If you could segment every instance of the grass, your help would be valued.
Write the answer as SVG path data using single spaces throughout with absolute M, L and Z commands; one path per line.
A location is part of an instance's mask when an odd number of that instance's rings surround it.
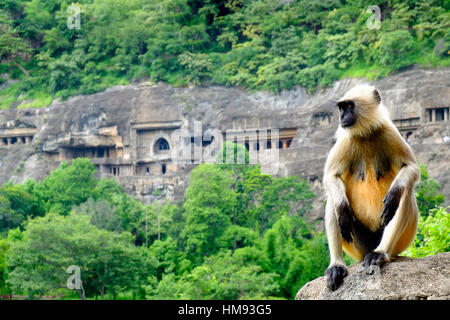
M 38 108 L 45 107 L 51 104 L 53 98 L 50 94 L 43 92 L 37 88 L 24 93 L 21 91 L 23 90 L 20 82 L 15 82 L 10 85 L 5 89 L 0 92 L 0 109 L 10 109 L 13 104 L 25 100 L 33 100 L 29 102 L 18 105 L 18 109 L 31 108 Z
M 379 79 L 386 76 L 390 74 L 390 69 L 386 67 L 379 65 L 369 65 L 363 62 L 355 63 L 341 74 L 341 79 L 348 78 L 365 78 L 369 81 Z
M 46 107 L 50 105 L 54 98 L 50 95 L 45 93 L 39 93 L 34 96 L 34 100 L 28 103 L 25 103 L 18 106 L 18 109 L 31 108 L 37 108 Z
M 10 108 L 14 102 L 17 102 L 17 97 L 9 95 L 2 95 L 4 94 L 0 95 L 0 109 L 10 109 Z
M 446 57 L 439 57 L 433 52 L 428 52 L 428 53 L 421 56 L 416 59 L 416 63 L 421 66 L 431 67 L 435 68 L 436 67 L 450 67 L 450 55 Z
M 385 77 L 394 72 L 388 67 L 377 64 L 370 65 L 364 62 L 359 62 L 354 64 L 350 67 L 342 72 L 340 79 L 349 78 L 366 78 L 368 81 L 375 80 Z M 434 68 L 439 67 L 450 67 L 450 56 L 444 57 L 438 57 L 432 49 L 424 49 L 416 52 L 412 58 L 411 56 L 412 63 L 422 67 L 430 67 Z

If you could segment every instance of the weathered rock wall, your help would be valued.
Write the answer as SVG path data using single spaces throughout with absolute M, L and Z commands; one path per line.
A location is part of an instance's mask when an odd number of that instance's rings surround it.
M 447 252 L 420 259 L 401 257 L 394 258 L 392 262 L 386 264 L 381 268 L 381 272 L 376 272 L 371 275 L 366 274 L 361 262 L 348 268 L 348 274 L 343 283 L 336 291 L 332 291 L 326 287 L 326 282 L 324 277 L 318 278 L 308 283 L 300 289 L 296 296 L 296 300 L 450 300 L 450 253 Z
M 202 121 L 203 131 L 212 128 L 224 131 L 228 129 L 283 128 L 297 128 L 296 135 L 289 149 L 280 150 L 280 167 L 278 174 L 283 176 L 299 174 L 311 182 L 317 195 L 311 219 L 321 219 L 323 215 L 323 194 L 321 183 L 323 166 L 328 152 L 333 143 L 334 133 L 338 124 L 338 112 L 334 102 L 357 83 L 367 82 L 360 79 L 346 79 L 336 82 L 331 88 L 321 89 L 311 96 L 302 88 L 282 92 L 278 95 L 261 92 L 252 93 L 238 88 L 206 87 L 175 88 L 162 84 L 141 83 L 136 85 L 120 86 L 93 95 L 72 97 L 66 102 L 54 101 L 50 107 L 41 109 L 7 110 L 0 111 L 0 129 L 6 124 L 36 128 L 37 132 L 31 144 L 0 147 L 0 184 L 9 181 L 22 182 L 29 178 L 40 179 L 59 164 L 58 158 L 49 156 L 61 147 L 90 146 L 101 144 L 122 144 L 131 148 L 136 146 L 131 123 L 142 121 L 160 121 L 165 122 L 179 120 L 182 128 L 192 129 L 193 120 Z M 450 143 L 444 143 L 443 136 L 450 136 L 450 122 L 428 123 L 425 108 L 448 107 L 450 99 L 450 68 L 431 70 L 413 69 L 373 82 L 379 89 L 383 100 L 390 110 L 393 119 L 420 117 L 421 124 L 410 140 L 420 162 L 428 165 L 431 177 L 435 178 L 443 187 L 442 191 L 450 205 Z M 149 201 L 158 197 L 181 198 L 188 183 L 188 175 L 191 167 L 186 167 L 164 178 L 158 177 L 117 177 L 127 191 Z

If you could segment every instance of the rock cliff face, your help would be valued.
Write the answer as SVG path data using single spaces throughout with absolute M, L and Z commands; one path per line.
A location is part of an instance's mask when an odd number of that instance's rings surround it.
M 356 264 L 348 268 L 348 274 L 340 288 L 335 291 L 329 290 L 326 286 L 324 276 L 310 282 L 300 289 L 296 296 L 296 300 L 420 300 L 435 300 L 440 299 L 450 300 L 450 253 L 442 253 L 435 255 L 420 259 L 416 259 L 404 257 L 399 257 L 382 267 L 381 272 L 377 272 L 373 275 L 367 275 L 364 271 L 361 263 Z
M 64 102 L 54 101 L 50 107 L 41 109 L 16 109 L 0 111 L 0 183 L 11 181 L 18 183 L 30 178 L 40 179 L 57 166 L 61 160 L 82 156 L 92 157 L 102 175 L 115 177 L 124 187 L 126 191 L 148 202 L 161 198 L 180 199 L 188 183 L 188 173 L 195 165 L 185 164 L 172 166 L 169 155 L 163 152 L 159 155 L 156 143 L 163 138 L 169 140 L 173 130 L 182 129 L 193 131 L 194 121 L 202 121 L 201 135 L 214 128 L 222 132 L 227 130 L 276 129 L 284 130 L 289 139 L 279 146 L 279 168 L 277 175 L 285 176 L 298 174 L 311 182 L 318 197 L 314 202 L 312 221 L 323 217 L 323 194 L 321 183 L 323 166 L 339 121 L 335 101 L 356 84 L 366 82 L 360 79 L 346 79 L 335 83 L 333 87 L 320 90 L 313 95 L 300 88 L 274 95 L 264 92 L 251 93 L 238 88 L 206 87 L 175 88 L 162 84 L 155 85 L 148 83 L 115 87 L 97 94 L 75 97 Z M 450 134 L 450 124 L 448 112 L 450 97 L 450 68 L 428 70 L 412 69 L 372 83 L 379 88 L 383 101 L 387 105 L 401 132 L 408 137 L 420 163 L 428 164 L 430 175 L 442 185 L 442 191 L 450 204 L 450 142 L 445 142 Z

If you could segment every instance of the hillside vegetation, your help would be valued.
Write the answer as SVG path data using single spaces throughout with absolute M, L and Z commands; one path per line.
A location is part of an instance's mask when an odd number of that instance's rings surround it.
M 90 94 L 114 85 L 149 79 L 154 82 L 161 81 L 177 86 L 218 84 L 240 86 L 250 89 L 261 89 L 275 92 L 298 85 L 313 90 L 321 86 L 327 86 L 339 78 L 351 76 L 373 78 L 380 77 L 414 64 L 429 66 L 450 65 L 450 2 L 446 0 L 373 1 L 357 0 L 346 1 L 342 0 L 204 0 L 80 0 L 76 3 L 64 0 L 3 0 L 0 4 L 0 82 L 6 82 L 0 94 L 0 108 L 8 108 L 24 100 L 20 107 L 37 107 L 49 105 L 55 97 L 64 98 L 77 94 Z M 367 10 L 372 5 L 377 5 L 381 14 L 381 22 L 378 27 L 374 10 Z M 76 24 L 78 9 L 80 21 L 79 29 Z

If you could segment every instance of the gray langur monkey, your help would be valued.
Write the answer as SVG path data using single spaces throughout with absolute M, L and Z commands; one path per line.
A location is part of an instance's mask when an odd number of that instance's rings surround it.
M 363 260 L 364 270 L 369 274 L 373 272 L 373 266 L 379 266 L 405 250 L 414 239 L 417 227 L 418 211 L 414 190 L 415 183 L 420 179 L 420 172 L 413 152 L 390 119 L 387 109 L 383 104 L 378 90 L 371 85 L 358 85 L 347 92 L 337 103 L 340 115 L 340 124 L 336 134 L 336 142 L 330 151 L 325 166 L 323 181 L 327 196 L 325 223 L 330 253 L 330 264 L 325 273 L 328 288 L 335 291 L 342 283 L 347 271 L 342 253 L 342 249 L 355 259 Z

